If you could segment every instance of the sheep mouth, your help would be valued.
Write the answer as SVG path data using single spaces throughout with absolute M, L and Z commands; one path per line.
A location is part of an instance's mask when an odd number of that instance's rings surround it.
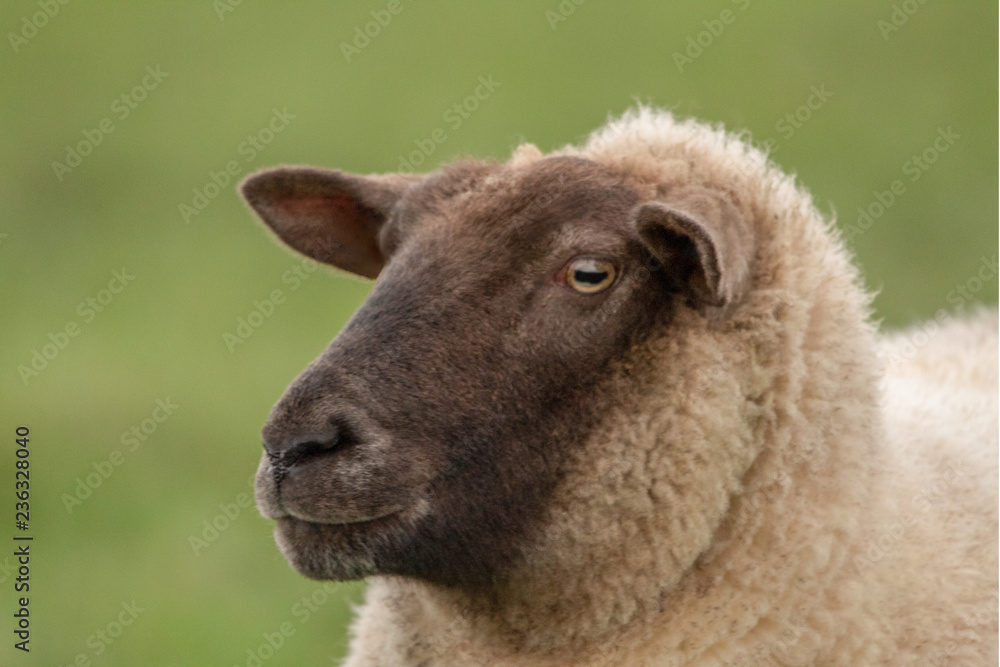
M 349 514 L 345 512 L 338 515 L 332 512 L 326 516 L 315 513 L 304 512 L 295 508 L 285 506 L 273 515 L 268 517 L 276 520 L 279 526 L 283 523 L 292 526 L 312 526 L 319 530 L 335 531 L 342 528 L 346 532 L 395 523 L 412 523 L 430 513 L 430 502 L 424 497 L 417 494 L 412 501 L 387 504 L 385 507 L 370 511 L 366 514 L 354 513 Z
M 294 502 L 289 502 L 281 497 L 279 486 L 266 486 L 257 489 L 258 509 L 264 518 L 280 522 L 287 521 L 320 526 L 360 526 L 377 523 L 403 513 L 406 508 L 405 504 L 397 502 L 380 507 L 371 507 L 311 508 L 299 498 Z
M 276 517 L 279 521 L 287 519 L 311 524 L 335 526 L 345 526 L 371 524 L 386 519 L 402 512 L 404 508 L 400 506 L 395 506 L 368 516 L 346 517 L 322 517 L 310 515 L 294 510 L 286 510 L 282 516 Z
M 268 456 L 262 456 L 256 477 L 254 490 L 258 508 L 262 516 L 272 520 L 293 519 L 305 523 L 335 527 L 368 525 L 396 514 L 407 513 L 420 503 L 423 478 L 416 476 L 414 466 L 405 471 L 394 470 L 361 457 L 357 460 L 347 460 L 329 464 L 323 461 L 302 463 L 277 470 Z

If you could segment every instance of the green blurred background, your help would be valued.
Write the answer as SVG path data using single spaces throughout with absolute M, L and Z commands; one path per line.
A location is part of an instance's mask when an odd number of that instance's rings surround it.
M 898 326 L 955 306 L 954 290 L 964 285 L 971 301 L 997 301 L 997 6 L 995 1 L 782 3 L 750 1 L 469 3 L 403 0 L 393 15 L 387 2 L 40 2 L 6 0 L 0 13 L 5 42 L 0 48 L 0 247 L 1 537 L 2 665 L 64 665 L 82 656 L 98 665 L 256 665 L 333 665 L 344 654 L 350 606 L 363 596 L 362 584 L 320 586 L 293 573 L 275 549 L 269 524 L 245 503 L 260 450 L 259 428 L 286 384 L 320 352 L 366 295 L 368 285 L 323 271 L 298 276 L 299 261 L 272 243 L 228 185 L 212 188 L 229 162 L 239 174 L 277 163 L 319 164 L 360 172 L 392 171 L 439 127 L 447 137 L 418 169 L 426 170 L 458 155 L 504 158 L 525 138 L 548 150 L 574 141 L 639 100 L 749 131 L 810 188 L 818 204 L 847 227 L 898 179 L 905 189 L 852 243 L 886 326 Z M 12 648 L 15 427 L 31 428 L 31 653 Z M 224 338 L 276 288 L 286 297 L 245 342 L 228 347 Z M 474 93 L 480 76 L 500 84 L 458 125 L 445 112 Z M 18 369 L 57 342 L 43 370 L 24 379 Z M 70 169 L 66 146 L 98 143 Z M 120 293 L 102 292 L 121 270 L 134 277 Z M 380 17 L 384 23 L 367 43 L 356 34 Z M 177 405 L 160 424 L 157 400 Z M 911 159 L 925 153 L 936 160 L 921 171 Z M 283 628 L 287 635 L 276 652 L 265 648 Z M 59 336 L 73 322 L 80 329 L 72 339 Z M 124 437 L 135 426 L 145 439 Z M 142 608 L 120 618 L 124 605 Z

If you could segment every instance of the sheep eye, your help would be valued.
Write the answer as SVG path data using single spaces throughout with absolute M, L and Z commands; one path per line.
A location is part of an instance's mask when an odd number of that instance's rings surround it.
M 590 294 L 602 291 L 610 286 L 614 281 L 616 274 L 615 266 L 611 262 L 590 258 L 579 258 L 571 261 L 566 268 L 565 281 L 568 286 L 581 293 Z

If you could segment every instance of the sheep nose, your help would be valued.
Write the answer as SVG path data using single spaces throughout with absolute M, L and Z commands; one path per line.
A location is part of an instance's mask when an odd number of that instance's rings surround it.
M 263 434 L 263 443 L 266 453 L 272 464 L 277 468 L 285 469 L 334 450 L 344 439 L 344 428 L 334 420 L 330 420 L 322 430 L 298 430 L 286 431 L 265 427 Z

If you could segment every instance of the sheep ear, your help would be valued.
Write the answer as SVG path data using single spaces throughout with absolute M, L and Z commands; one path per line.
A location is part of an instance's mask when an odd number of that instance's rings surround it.
M 633 215 L 639 236 L 653 255 L 689 294 L 696 305 L 704 312 L 709 308 L 726 306 L 740 299 L 746 286 L 754 250 L 752 231 L 739 210 L 726 198 L 701 194 L 681 199 L 677 205 L 657 201 L 647 202 L 638 206 Z
M 282 167 L 258 172 L 244 180 L 240 187 L 242 196 L 266 224 L 282 241 L 295 250 L 320 262 L 372 279 L 378 276 L 385 262 L 377 243 L 379 231 L 392 208 L 416 177 L 392 174 L 386 175 L 362 176 L 339 171 L 308 167 Z

